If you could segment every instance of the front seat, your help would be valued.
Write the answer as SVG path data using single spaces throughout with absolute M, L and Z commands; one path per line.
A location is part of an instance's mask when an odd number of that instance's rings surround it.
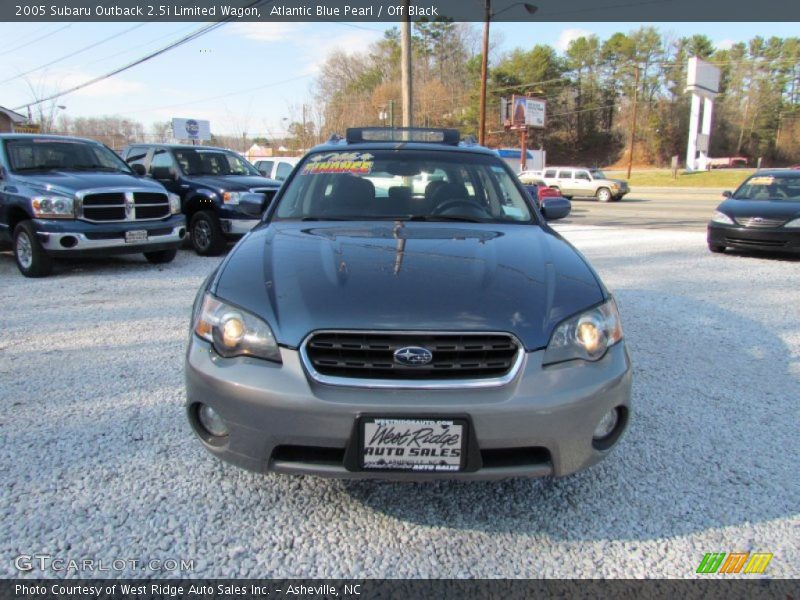
M 376 209 L 375 202 L 375 187 L 371 181 L 348 174 L 338 176 L 331 194 L 325 203 L 324 216 L 335 217 L 354 217 L 374 215 Z

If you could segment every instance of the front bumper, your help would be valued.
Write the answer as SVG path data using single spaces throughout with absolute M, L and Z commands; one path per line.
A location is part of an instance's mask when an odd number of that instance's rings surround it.
M 158 221 L 107 223 L 89 223 L 77 220 L 34 220 L 34 225 L 43 248 L 49 254 L 59 256 L 88 256 L 102 254 L 127 254 L 156 251 L 180 247 L 186 231 L 185 217 L 181 215 L 175 215 Z M 129 243 L 125 241 L 125 231 L 144 230 L 148 232 L 147 241 Z
M 282 366 L 254 358 L 223 359 L 206 342 L 192 335 L 186 359 L 187 415 L 204 446 L 219 458 L 257 472 L 273 471 L 334 477 L 412 480 L 437 479 L 497 479 L 507 477 L 563 476 L 588 467 L 607 455 L 611 447 L 597 448 L 591 437 L 602 416 L 611 409 L 620 408 L 622 417 L 614 442 L 627 426 L 631 391 L 631 362 L 623 342 L 612 347 L 602 359 L 594 363 L 574 361 L 542 368 L 543 351 L 526 353 L 522 367 L 513 381 L 500 387 L 481 389 L 400 390 L 323 385 L 307 378 L 298 351 L 281 348 Z M 470 421 L 479 457 L 476 470 L 453 473 L 417 473 L 347 470 L 345 454 L 351 454 L 356 421 L 362 415 L 421 417 L 467 417 Z M 227 424 L 230 434 L 223 438 L 212 438 L 204 433 L 196 418 L 197 402 L 211 406 Z
M 709 245 L 729 247 L 746 250 L 774 251 L 800 253 L 800 229 L 796 229 L 781 227 L 768 229 L 748 228 L 737 226 L 732 226 L 709 224 L 707 230 L 707 240 Z
M 258 219 L 232 219 L 222 218 L 219 222 L 224 233 L 235 236 L 242 236 L 248 232 L 261 221 Z

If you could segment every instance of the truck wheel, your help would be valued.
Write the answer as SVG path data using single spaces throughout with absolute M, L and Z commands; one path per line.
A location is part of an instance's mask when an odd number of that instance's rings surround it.
M 226 239 L 222 231 L 216 215 L 209 211 L 199 211 L 192 216 L 189 227 L 192 246 L 197 254 L 204 256 L 216 256 L 222 253 L 226 246 Z
M 608 188 L 602 187 L 597 190 L 596 195 L 598 201 L 603 202 L 610 202 L 613 198 L 613 196 Z
M 177 249 L 169 249 L 167 250 L 154 251 L 148 252 L 144 252 L 144 255 L 148 262 L 152 264 L 165 264 L 173 261 L 177 254 Z
M 14 256 L 19 270 L 24 276 L 34 278 L 47 276 L 52 272 L 53 264 L 52 258 L 46 254 L 39 241 L 35 231 L 30 221 L 23 221 L 18 224 L 14 230 L 13 245 Z

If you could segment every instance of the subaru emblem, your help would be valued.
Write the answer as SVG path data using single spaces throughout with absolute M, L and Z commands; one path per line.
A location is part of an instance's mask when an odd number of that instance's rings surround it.
M 422 347 L 410 346 L 398 349 L 394 353 L 394 361 L 402 365 L 411 366 L 420 366 L 425 365 L 431 362 L 433 358 L 432 352 Z

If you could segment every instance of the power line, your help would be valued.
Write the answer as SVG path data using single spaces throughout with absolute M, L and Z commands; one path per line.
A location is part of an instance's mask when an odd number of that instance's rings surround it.
M 32 73 L 46 68 L 98 46 L 141 27 L 149 23 L 138 23 L 132 27 L 96 42 L 44 64 L 4 80 L 0 81 L 0 85 L 17 79 L 22 78 Z
M 8 50 L 0 52 L 0 57 L 10 53 L 33 44 L 43 39 L 51 36 L 61 31 L 70 27 L 76 23 L 69 23 L 53 31 L 32 40 L 23 44 L 17 46 Z
M 34 102 L 23 104 L 12 110 L 20 110 L 24 108 L 29 108 L 60 97 L 102 81 L 144 63 L 165 53 L 200 37 L 226 24 L 237 17 L 232 15 L 220 21 L 206 25 L 158 50 L 150 53 L 140 58 L 114 70 L 104 75 L 99 76 L 65 90 L 56 93 L 41 99 L 36 99 Z M 270 3 L 275 0 L 255 0 L 242 8 L 248 8 L 263 4 Z

